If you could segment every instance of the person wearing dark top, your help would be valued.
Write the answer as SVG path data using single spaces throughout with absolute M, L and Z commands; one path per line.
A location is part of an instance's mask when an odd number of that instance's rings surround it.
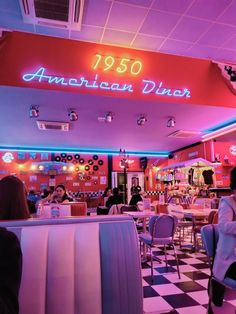
M 62 184 L 60 184 L 56 186 L 55 191 L 51 194 L 50 194 L 45 198 L 41 200 L 41 203 L 46 203 L 44 202 L 53 203 L 63 203 L 72 202 L 73 200 L 71 197 L 70 198 L 66 192 L 66 189 L 64 185 Z
M 9 231 L 4 228 L 0 227 L 0 290 L 0 314 L 19 314 L 19 308 L 18 297 L 21 279 L 22 271 L 22 253 L 19 241 L 15 234 L 13 232 Z
M 106 203 L 106 207 L 110 208 L 112 205 L 117 204 L 121 204 L 123 203 L 123 199 L 122 196 L 121 196 L 118 188 L 113 188 L 113 195 L 109 197 Z
M 130 200 L 129 205 L 137 205 L 138 202 L 143 201 L 143 200 L 140 194 L 136 194 L 132 195 L 132 196 Z
M 204 170 L 202 173 L 202 174 L 204 178 L 204 183 L 210 185 L 214 184 L 213 183 L 213 177 L 212 177 L 214 173 L 211 169 L 207 170 Z
M 188 172 L 188 183 L 191 185 L 193 185 L 194 181 L 193 182 L 194 170 L 193 168 L 190 168 Z

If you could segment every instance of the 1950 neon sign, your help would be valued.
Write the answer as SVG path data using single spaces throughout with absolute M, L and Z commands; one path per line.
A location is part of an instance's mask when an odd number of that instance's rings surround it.
M 43 67 L 39 67 L 35 72 L 31 73 L 25 73 L 22 77 L 25 82 L 29 82 L 36 81 L 40 83 L 46 83 L 52 85 L 60 85 L 64 86 L 91 89 L 95 89 L 106 90 L 110 92 L 118 91 L 119 92 L 132 93 L 136 91 L 132 83 L 125 83 L 105 81 L 99 78 L 98 74 L 94 75 L 93 79 L 87 79 L 83 76 L 73 77 L 67 77 L 51 75 L 46 74 L 46 69 Z M 141 94 L 149 94 L 154 93 L 155 95 L 159 95 L 173 97 L 182 97 L 191 98 L 190 90 L 186 88 L 182 88 L 178 89 L 174 88 L 166 87 L 162 81 L 157 82 L 150 80 L 142 79 L 141 90 Z
M 135 60 L 128 58 L 116 58 L 110 55 L 107 55 L 95 54 L 95 59 L 93 63 L 92 61 L 92 69 L 96 70 L 100 68 L 105 72 L 110 70 L 115 71 L 120 74 L 129 74 L 136 75 L 140 74 L 141 71 L 143 66 L 142 62 L 139 60 Z

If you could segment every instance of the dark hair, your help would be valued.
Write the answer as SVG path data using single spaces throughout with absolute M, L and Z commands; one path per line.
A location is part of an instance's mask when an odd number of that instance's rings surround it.
M 106 187 L 103 194 L 103 197 L 107 197 L 107 193 L 110 189 L 110 187 Z
M 27 203 L 26 192 L 25 186 L 21 180 L 14 176 L 7 176 L 0 180 L 0 219 L 5 220 L 24 219 L 29 218 L 29 211 Z
M 58 188 L 62 188 L 60 189 L 64 190 L 64 195 L 63 193 L 62 201 L 63 201 L 68 198 L 68 195 L 67 195 L 65 186 L 62 184 L 58 184 L 55 189 L 56 190 Z
M 236 167 L 235 167 L 231 170 L 230 177 L 230 187 L 232 190 L 236 190 Z
M 117 188 L 113 188 L 113 196 L 115 196 L 119 195 L 119 188 L 115 187 Z

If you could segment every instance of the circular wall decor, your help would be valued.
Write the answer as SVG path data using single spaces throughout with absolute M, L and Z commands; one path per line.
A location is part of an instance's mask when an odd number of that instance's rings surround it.
M 101 165 L 99 166 L 103 165 L 104 161 L 103 163 L 103 160 L 98 160 L 98 165 Z
M 100 168 L 96 165 L 94 165 L 93 168 L 94 171 L 96 171 Z
M 88 176 L 87 175 L 86 180 L 90 181 L 88 180 L 91 180 L 91 178 L 92 177 Z
M 80 159 L 80 155 L 79 154 L 75 154 L 74 157 L 77 161 L 78 160 Z
M 93 157 L 93 160 L 98 160 L 98 155 L 93 155 L 92 159 Z
M 77 164 L 79 162 L 77 160 L 73 160 L 73 164 Z
M 60 162 L 61 161 L 61 157 L 60 156 L 56 156 L 55 159 L 56 162 Z
M 94 162 L 91 158 L 89 161 L 88 159 L 88 164 L 91 165 L 93 165 Z
M 65 153 L 61 153 L 61 157 L 64 158 L 66 158 L 67 154 Z
M 84 164 L 84 159 L 82 158 L 80 158 L 79 161 L 80 164 Z
M 76 166 L 75 171 L 79 172 L 79 167 L 77 167 Z
M 70 155 L 69 155 L 65 158 L 69 161 L 70 161 L 74 158 Z
M 66 163 L 67 160 L 64 158 L 63 159 L 62 157 L 61 162 Z
M 89 171 L 90 170 L 90 166 L 88 165 L 85 166 L 85 171 Z

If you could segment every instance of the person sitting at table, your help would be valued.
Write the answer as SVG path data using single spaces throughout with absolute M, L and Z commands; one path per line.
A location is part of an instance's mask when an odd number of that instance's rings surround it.
M 143 199 L 139 193 L 135 193 L 137 194 L 133 194 L 130 200 L 129 205 L 134 205 L 136 206 L 138 202 L 142 202 L 143 200 Z
M 106 187 L 102 196 L 103 200 L 102 205 L 105 205 L 109 197 L 112 196 L 112 191 L 110 187 Z
M 21 180 L 14 176 L 6 176 L 0 180 L 0 220 L 9 220 L 22 219 L 26 219 L 30 217 L 29 209 L 27 204 L 26 191 L 24 184 Z
M 72 198 L 68 196 L 65 186 L 62 184 L 58 184 L 60 185 L 57 185 L 53 193 L 48 195 L 47 197 L 40 201 L 43 203 L 63 203 L 72 202 L 73 200 Z
M 123 199 L 118 188 L 116 187 L 117 188 L 113 188 L 113 195 L 111 195 L 108 199 L 106 203 L 106 207 L 110 208 L 113 205 L 117 204 L 121 204 L 123 203 Z
M 220 201 L 218 213 L 218 221 L 219 239 L 217 245 L 216 254 L 214 262 L 213 271 L 215 277 L 221 281 L 226 277 L 229 277 L 236 280 L 236 216 L 236 166 L 231 170 L 230 177 L 230 187 L 233 193 L 231 196 L 222 197 Z M 213 304 L 215 299 L 217 299 L 221 290 L 218 282 L 215 281 L 212 286 L 213 294 Z

